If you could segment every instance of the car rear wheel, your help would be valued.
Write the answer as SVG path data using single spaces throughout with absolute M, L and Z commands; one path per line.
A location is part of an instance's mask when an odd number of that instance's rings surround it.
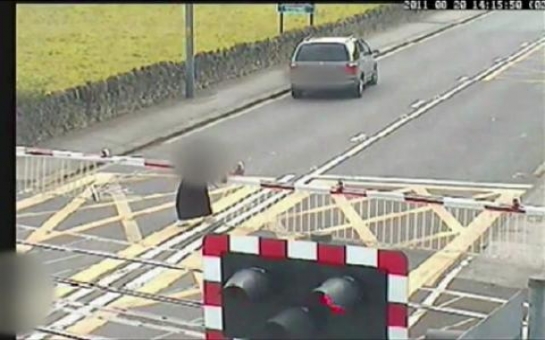
M 362 97 L 365 85 L 364 80 L 363 82 L 364 75 L 362 75 L 359 80 L 355 85 L 352 91 L 353 91 L 353 93 L 354 97 L 359 98 L 361 98 Z
M 303 97 L 303 93 L 302 90 L 297 89 L 293 88 L 291 90 L 291 94 L 292 98 L 297 99 L 298 99 Z

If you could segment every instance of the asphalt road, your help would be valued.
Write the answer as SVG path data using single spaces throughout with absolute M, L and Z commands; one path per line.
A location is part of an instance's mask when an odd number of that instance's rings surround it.
M 437 178 L 493 182 L 526 182 L 532 179 L 532 172 L 544 161 L 544 131 L 545 121 L 543 111 L 545 100 L 543 81 L 545 66 L 543 62 L 543 47 L 527 58 L 490 81 L 477 82 L 467 90 L 454 96 L 443 104 L 439 104 L 421 117 L 352 159 L 337 167 L 334 172 L 339 174 L 378 176 Z
M 379 86 L 368 88 L 361 100 L 324 96 L 295 101 L 291 98 L 283 98 L 257 108 L 247 114 L 221 122 L 193 134 L 141 152 L 145 157 L 167 158 L 193 136 L 212 136 L 223 141 L 236 157 L 246 162 L 248 175 L 277 176 L 287 173 L 302 174 L 359 143 L 351 138 L 361 134 L 373 136 L 400 118 L 418 111 L 434 98 L 519 51 L 544 34 L 543 13 L 519 12 L 498 12 L 401 51 L 380 61 L 380 79 Z M 506 68 L 490 81 L 478 81 L 434 106 L 420 116 L 331 170 L 332 174 L 454 179 L 458 180 L 532 183 L 532 172 L 543 162 L 544 128 L 544 75 L 543 49 L 537 49 L 523 60 L 506 64 Z M 110 322 L 94 330 L 93 334 L 109 337 L 133 337 L 174 339 L 199 337 L 197 333 L 175 333 L 163 324 L 140 316 L 141 324 L 126 316 L 123 322 Z M 82 256 L 78 259 L 59 253 L 45 259 L 57 275 L 66 277 L 98 261 L 90 256 Z M 411 335 L 418 338 L 427 327 L 450 326 L 468 327 L 467 317 L 451 316 L 445 318 L 445 313 L 429 312 L 415 322 Z M 151 180 L 136 184 L 126 184 L 130 195 L 141 197 L 161 192 L 165 195 L 153 204 L 158 205 L 172 199 L 173 181 Z M 449 288 L 484 295 L 508 297 L 515 291 L 477 282 L 468 275 L 449 283 Z M 200 322 L 200 310 L 162 304 L 131 309 L 140 312 L 166 315 L 186 321 Z M 137 219 L 146 237 L 172 222 L 172 212 L 167 209 L 157 214 L 144 214 Z M 59 230 L 116 214 L 111 206 L 98 209 L 93 201 L 83 206 L 95 206 L 93 215 L 76 213 Z M 39 225 L 47 220 L 47 214 L 39 214 L 39 209 L 54 212 L 67 203 L 66 199 L 59 198 L 41 207 L 21 221 L 30 225 Z M 121 221 L 114 221 L 106 229 L 90 229 L 85 233 L 123 241 L 125 237 Z M 83 248 L 105 250 L 104 243 L 64 236 L 47 242 L 76 246 Z M 484 302 L 466 297 L 470 302 L 462 304 L 461 309 L 491 310 L 497 305 L 484 306 Z M 410 251 L 408 255 L 412 269 L 428 257 L 430 253 Z M 154 205 L 141 199 L 132 204 L 133 211 Z M 75 301 L 88 302 L 100 296 L 95 293 Z M 430 293 L 422 291 L 413 300 L 422 302 Z M 174 253 L 173 249 L 167 249 L 153 258 L 165 260 L 166 252 Z M 106 248 L 110 252 L 118 251 L 121 247 L 111 244 Z M 177 288 L 188 286 L 187 282 L 175 281 Z M 66 315 L 59 311 L 50 321 Z M 177 290 L 171 288 L 159 292 L 165 294 Z M 131 276 L 144 275 L 141 268 Z
M 352 145 L 351 139 L 360 134 L 371 136 L 414 109 L 410 106 L 421 101 L 427 101 L 456 85 L 461 77 L 469 77 L 493 65 L 497 59 L 506 57 L 518 50 L 523 43 L 534 40 L 543 34 L 543 13 L 506 13 L 495 13 L 475 22 L 447 32 L 438 37 L 401 51 L 380 61 L 380 81 L 378 86 L 368 88 L 362 99 L 353 99 L 324 96 L 297 101 L 287 97 L 254 110 L 248 114 L 217 124 L 195 134 L 147 150 L 142 154 L 155 158 L 166 158 L 196 135 L 219 139 L 229 147 L 235 156 L 246 163 L 249 174 L 272 176 L 287 173 L 303 173 L 340 153 Z M 531 85 L 512 82 L 490 83 L 473 86 L 439 105 L 417 126 L 403 128 L 385 147 L 372 147 L 373 157 L 357 157 L 363 161 L 347 162 L 335 172 L 423 177 L 468 179 L 487 179 L 483 170 L 490 166 L 487 160 L 496 165 L 501 158 L 512 159 L 512 155 L 524 150 L 526 159 L 500 171 L 490 174 L 492 179 L 511 181 L 512 171 L 531 171 L 543 159 L 537 150 L 543 143 L 541 105 L 543 101 L 539 83 Z M 433 157 L 423 149 L 418 149 L 415 143 L 426 143 L 433 148 Z M 508 134 L 524 131 L 528 136 L 519 140 Z M 513 144 L 507 152 L 500 152 L 507 143 Z M 499 119 L 493 127 L 489 120 L 495 116 Z M 540 78 L 539 69 L 533 78 Z M 492 145 L 502 139 L 500 146 Z M 483 150 L 489 155 L 484 159 Z M 473 177 L 479 171 L 478 178 Z

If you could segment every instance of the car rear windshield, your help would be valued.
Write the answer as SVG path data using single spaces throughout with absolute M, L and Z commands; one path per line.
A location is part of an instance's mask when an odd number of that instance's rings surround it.
M 349 61 L 349 55 L 347 50 L 344 44 L 336 43 L 313 43 L 311 44 L 305 44 L 300 47 L 295 57 L 295 61 L 306 62 L 319 61 L 326 62 Z

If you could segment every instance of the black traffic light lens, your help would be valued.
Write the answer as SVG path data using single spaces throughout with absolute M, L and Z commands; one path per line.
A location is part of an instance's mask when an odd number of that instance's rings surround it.
M 248 269 L 243 269 L 235 273 L 226 283 L 223 288 L 223 292 L 224 296 L 230 299 L 237 299 L 249 301 L 256 301 L 266 296 L 270 290 L 270 285 L 266 271 L 260 268 L 246 268 Z
M 348 309 L 355 306 L 361 299 L 361 293 L 357 283 L 352 277 L 347 276 L 343 277 L 339 277 L 331 278 L 322 283 L 318 288 L 314 289 L 311 295 L 311 306 L 319 310 L 326 307 L 330 314 L 343 315 L 347 313 Z
M 272 319 L 268 320 L 263 330 L 258 338 L 261 339 L 307 339 L 311 337 L 317 328 L 315 321 L 311 316 L 308 309 L 301 307 L 296 307 L 287 309 L 273 317 Z
M 320 292 L 313 292 L 311 296 L 311 306 L 323 310 L 324 307 L 329 313 L 337 315 L 342 315 L 346 313 L 346 309 L 343 307 L 336 304 L 332 297 L 324 293 Z

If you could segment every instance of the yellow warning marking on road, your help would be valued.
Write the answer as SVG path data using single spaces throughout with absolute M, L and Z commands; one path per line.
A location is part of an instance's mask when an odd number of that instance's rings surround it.
M 244 223 L 242 228 L 236 228 L 229 234 L 242 234 L 246 235 L 261 228 L 268 218 L 277 216 L 297 204 L 309 195 L 304 193 L 300 194 L 296 193 L 285 198 L 268 209 L 263 213 L 250 218 L 248 222 Z M 144 291 L 148 293 L 156 293 L 166 288 L 172 284 L 177 280 L 188 274 L 188 271 L 182 270 L 177 271 L 165 269 L 165 273 L 159 275 L 139 289 L 137 291 Z M 95 314 L 78 322 L 66 331 L 76 334 L 89 334 L 106 323 L 108 321 L 99 317 Z M 190 269 L 195 267 L 200 268 L 202 261 L 201 255 L 198 250 L 180 263 L 181 267 Z M 202 286 L 202 276 L 195 273 L 196 284 L 200 287 Z M 246 190 L 258 190 L 258 187 L 251 187 Z M 116 301 L 109 306 L 117 306 Z M 261 217 L 264 215 L 268 216 L 265 218 Z M 128 303 L 125 300 L 124 304 Z
M 55 197 L 64 195 L 82 187 L 87 186 L 91 184 L 95 181 L 97 174 L 93 174 L 65 184 L 57 188 L 50 190 L 46 192 L 37 194 L 31 197 L 20 200 L 16 202 L 16 210 L 17 212 L 45 202 Z
M 501 215 L 501 212 L 483 211 L 452 241 L 421 264 L 409 274 L 409 295 L 411 296 L 421 288 L 427 285 L 433 285 L 448 268 L 454 264 L 459 258 L 469 250 L 472 246 L 493 224 Z M 505 193 L 497 201 L 501 203 L 510 203 L 516 195 Z
M 154 279 L 141 287 L 136 291 L 151 294 L 155 294 L 167 288 L 173 284 L 178 280 L 189 273 L 187 270 L 181 270 L 165 269 L 165 272 L 160 275 L 160 280 Z M 137 303 L 138 305 L 138 299 L 130 296 L 124 296 L 110 304 L 111 307 L 118 308 L 121 306 L 125 306 L 128 308 L 134 308 Z M 81 331 L 77 328 L 73 329 L 77 331 Z M 73 326 L 74 328 L 77 324 Z
M 110 188 L 112 189 L 111 195 L 114 201 L 118 214 L 118 216 L 122 218 L 121 221 L 128 241 L 132 243 L 139 242 L 142 238 L 142 234 L 138 225 L 138 224 L 132 215 L 133 215 L 132 210 L 130 206 L 127 202 L 127 198 L 118 183 Z
M 153 305 L 160 303 L 160 302 L 153 300 L 135 297 L 126 296 L 121 299 L 116 301 L 115 306 L 119 308 L 130 308 L 132 309 L 145 307 Z M 202 290 L 199 288 L 188 288 L 176 293 L 166 294 L 163 296 L 174 299 L 187 299 L 190 297 L 201 294 Z
M 368 224 L 375 223 L 388 220 L 392 220 L 396 218 L 406 217 L 408 215 L 412 215 L 417 214 L 424 213 L 431 210 L 431 206 L 426 206 L 422 207 L 417 207 L 403 211 L 390 213 L 389 214 L 379 215 L 369 218 L 365 220 Z
M 118 256 L 130 259 L 136 257 L 149 249 L 149 247 L 154 247 L 179 234 L 188 229 L 181 229 L 174 223 L 157 232 L 156 232 L 145 238 L 137 244 L 135 244 L 117 253 Z M 73 280 L 90 281 L 94 280 L 102 275 L 113 270 L 127 262 L 122 260 L 106 259 L 94 265 L 87 269 L 72 276 Z M 222 211 L 235 203 L 241 199 L 259 190 L 259 187 L 247 187 L 239 190 L 232 195 L 227 196 L 213 203 L 212 207 L 214 211 Z M 62 286 L 55 291 L 59 298 L 65 296 L 77 288 Z M 73 228 L 71 231 L 74 232 Z
M 432 210 L 428 205 L 424 207 L 420 207 L 404 211 L 398 212 L 382 215 L 378 215 L 367 219 L 363 219 L 363 222 L 369 225 L 384 221 L 392 220 L 396 218 L 400 218 L 422 213 Z M 354 226 L 350 223 L 348 224 L 339 225 L 326 228 L 320 230 L 320 233 L 328 234 L 352 228 Z M 376 234 L 379 233 L 377 229 L 374 234 L 376 239 Z
M 446 224 L 449 229 L 455 232 L 461 232 L 464 228 L 458 220 L 448 211 L 447 211 L 445 207 L 441 205 L 430 205 L 431 210 L 440 217 L 442 221 Z M 419 188 L 415 188 L 415 192 L 420 195 L 425 196 L 430 196 L 430 193 L 426 189 L 422 187 L 417 187 Z
M 127 203 L 133 203 L 162 198 L 175 195 L 175 193 L 161 193 L 157 194 L 153 194 L 144 196 L 136 197 L 132 196 L 127 198 L 125 201 Z M 108 202 L 98 203 L 93 204 L 89 204 L 78 209 L 78 212 L 89 210 L 105 208 L 115 205 L 115 201 Z M 16 215 L 20 218 L 36 217 L 51 214 L 56 212 L 58 210 L 51 210 L 45 211 L 22 213 Z
M 127 258 L 133 258 L 149 250 L 149 246 L 156 246 L 179 234 L 182 231 L 173 224 L 172 224 L 157 232 L 156 232 L 145 238 L 139 243 L 124 249 L 116 254 L 117 256 Z M 105 259 L 98 263 L 93 265 L 86 269 L 73 275 L 70 279 L 81 281 L 92 281 L 126 263 L 124 260 L 110 259 Z M 77 289 L 77 287 L 61 286 L 55 290 L 57 298 L 61 298 Z
M 85 203 L 87 198 L 91 197 L 92 193 L 92 187 L 88 186 L 85 190 L 82 195 L 75 198 L 43 223 L 39 228 L 31 233 L 26 239 L 27 242 L 38 243 L 48 239 L 51 231 L 75 212 Z M 109 175 L 101 174 L 95 178 L 94 184 L 101 185 L 110 181 L 113 176 Z M 22 253 L 28 252 L 33 247 L 25 246 L 19 251 Z
M 123 217 L 119 216 L 114 216 L 98 220 L 70 228 L 70 232 L 75 233 L 81 233 L 85 231 L 93 229 L 113 223 L 122 221 Z M 163 204 L 143 209 L 132 213 L 132 214 L 125 216 L 127 218 L 134 218 L 139 216 L 152 214 L 164 210 L 169 209 L 174 207 L 174 202 L 168 202 Z M 231 194 L 225 197 L 233 198 L 229 201 L 233 203 L 238 199 L 240 199 L 258 190 L 258 187 L 254 187 L 250 188 L 245 188 L 238 190 Z M 48 240 L 62 235 L 64 233 L 62 231 L 56 235 L 51 234 L 41 240 L 43 241 Z
M 441 240 L 450 237 L 455 236 L 459 234 L 458 232 L 450 231 L 443 231 L 445 232 L 441 232 L 434 234 L 419 238 L 414 238 L 407 241 L 398 243 L 393 245 L 393 248 L 409 248 L 413 246 L 415 246 L 419 244 L 423 244 L 426 242 L 430 242 L 436 240 Z
M 334 196 L 333 198 L 336 203 L 338 207 L 343 213 L 345 217 L 352 226 L 355 229 L 363 243 L 368 246 L 375 246 L 379 243 L 376 237 L 371 231 L 368 224 L 361 218 L 359 213 L 355 210 L 352 204 L 348 201 L 346 197 L 342 196 Z
M 119 222 L 124 218 L 121 216 L 114 216 L 99 220 L 77 226 L 73 227 L 68 230 L 72 233 L 82 233 L 86 231 L 117 222 Z M 174 203 L 166 203 L 161 205 L 160 205 L 149 208 L 144 209 L 134 212 L 131 215 L 125 216 L 133 218 L 140 216 L 154 213 L 174 207 Z M 65 234 L 62 230 L 58 233 L 54 234 L 48 234 L 46 237 L 42 238 L 42 241 L 48 240 Z
M 522 61 L 527 58 L 535 52 L 545 46 L 545 44 L 544 43 L 540 43 L 521 55 L 507 63 L 495 71 L 491 73 L 482 80 L 485 81 L 490 81 L 497 77 L 497 76 L 505 71 L 514 65 Z
M 353 228 L 352 224 L 340 224 L 342 225 L 338 225 L 325 228 L 317 230 L 315 233 L 321 235 L 326 235 L 341 231 L 345 231 Z M 297 233 L 293 233 L 295 238 L 296 237 L 301 237 L 308 236 L 308 234 L 306 235 L 300 234 L 302 235 L 297 235 Z
M 301 211 L 289 212 L 290 217 L 300 217 L 310 215 L 321 212 L 329 211 L 334 210 L 338 208 L 337 204 L 334 200 L 332 203 L 325 204 L 321 206 L 314 208 Z M 348 200 L 353 206 L 357 204 L 369 201 L 369 198 L 365 197 L 361 197 L 359 198 L 355 198 Z M 399 192 L 403 193 L 411 190 L 410 189 L 404 188 L 405 189 L 393 190 L 393 192 Z

